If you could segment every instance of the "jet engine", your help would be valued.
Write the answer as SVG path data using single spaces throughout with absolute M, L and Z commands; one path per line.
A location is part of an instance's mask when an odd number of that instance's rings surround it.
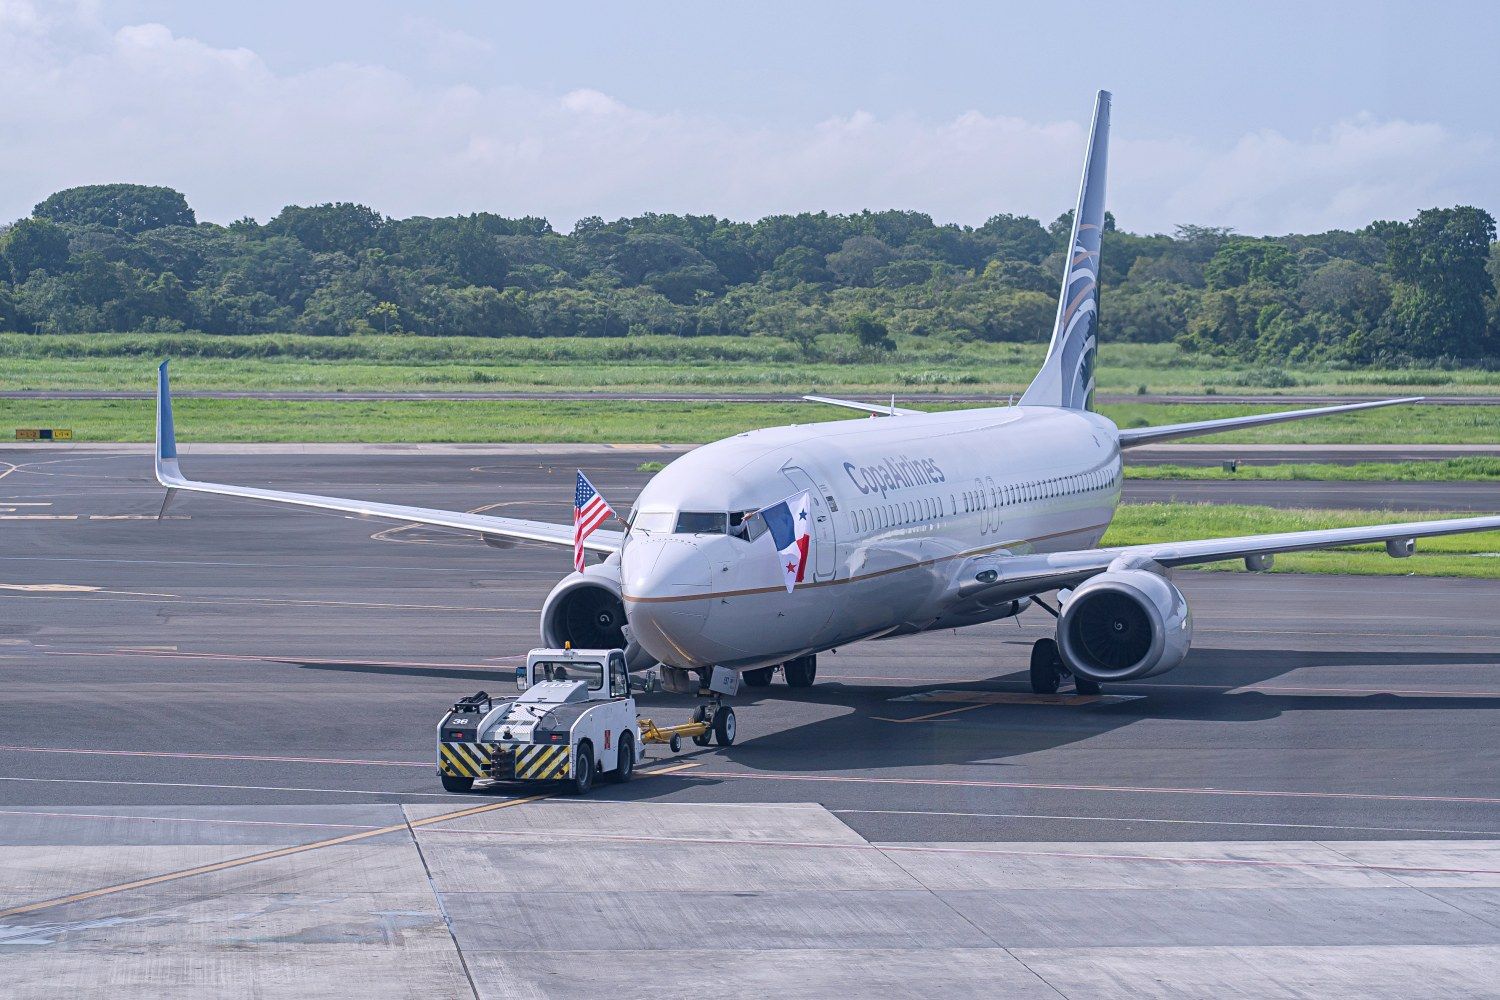
M 1157 571 L 1130 564 L 1114 567 L 1078 586 L 1064 604 L 1058 622 L 1058 650 L 1071 673 L 1097 682 L 1134 680 L 1164 673 L 1183 663 L 1191 644 L 1192 626 L 1188 604 L 1179 589 Z
M 657 661 L 629 637 L 626 612 L 623 606 L 619 556 L 613 553 L 604 562 L 587 565 L 583 571 L 569 574 L 556 585 L 543 602 L 541 614 L 541 642 L 547 648 L 562 648 L 566 642 L 579 649 L 624 649 L 629 670 L 643 670 L 655 665 Z
M 624 627 L 627 621 L 623 603 L 618 556 L 612 555 L 606 562 L 587 565 L 583 571 L 569 574 L 554 587 L 543 603 L 541 614 L 541 641 L 548 648 L 562 648 L 567 642 L 578 648 L 603 649 L 625 647 L 627 643 Z

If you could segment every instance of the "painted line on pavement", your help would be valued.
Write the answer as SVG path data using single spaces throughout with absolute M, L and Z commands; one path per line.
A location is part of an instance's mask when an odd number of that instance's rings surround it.
M 70 819 L 84 819 L 140 821 L 154 823 L 182 823 L 212 825 L 227 825 L 314 828 L 374 829 L 376 824 L 329 823 L 232 819 L 214 819 L 162 816 L 60 812 L 29 810 L 0 809 L 0 816 L 17 816 Z
M 870 851 L 879 853 L 966 855 L 1030 858 L 1053 858 L 1074 861 L 1138 862 L 1181 866 L 1236 867 L 1359 871 L 1387 873 L 1484 875 L 1500 875 L 1500 869 L 1370 864 L 1354 862 L 1284 861 L 1271 859 L 1213 858 L 1172 855 L 1125 854 L 909 844 L 883 844 L 816 841 L 801 841 L 583 833 L 549 830 L 547 836 L 552 839 L 569 838 L 582 841 L 601 841 L 627 843 L 663 843 L 747 847 L 815 849 L 842 851 Z M 443 829 L 432 832 L 484 837 L 515 837 L 535 839 L 536 830 L 515 831 Z
M 403 822 L 300 845 L 295 845 L 224 861 L 160 874 L 53 898 L 1 909 L 0 918 L 16 916 L 198 876 L 236 868 L 331 847 L 360 842 L 388 834 L 416 829 L 551 798 L 554 793 L 548 792 L 453 811 L 415 820 L 407 819 Z M 640 776 L 660 775 L 696 766 L 693 762 L 670 767 L 639 771 Z
M 400 767 L 436 767 L 436 761 L 397 761 L 373 759 L 356 759 L 288 756 L 284 755 L 240 755 L 200 752 L 139 751 L 84 748 L 40 747 L 13 745 L 0 745 L 0 752 L 31 753 L 45 753 L 160 758 L 216 760 L 242 762 L 264 762 L 333 765 L 354 765 Z
M 965 812 L 959 811 L 878 809 L 849 808 L 828 810 L 836 815 L 853 814 L 908 816 L 929 816 L 955 818 L 981 818 L 1062 821 L 1072 821 L 1242 827 L 1259 828 L 1324 830 L 1368 832 L 1457 835 L 1476 837 L 1500 837 L 1500 831 L 1368 826 L 1337 824 L 1259 822 L 1244 821 L 1050 814 Z
M 426 605 L 395 603 L 329 601 L 270 598 L 229 598 L 209 596 L 199 596 L 189 599 L 155 600 L 147 603 L 167 605 L 184 604 L 199 606 L 204 605 L 292 607 L 335 607 L 483 613 L 490 614 L 521 613 L 535 614 L 535 608 L 503 608 Z M 32 599 L 62 599 L 89 601 L 119 601 L 115 598 L 76 594 L 29 594 L 21 596 Z
M 1159 786 L 1117 786 L 1038 782 L 1009 782 L 972 779 L 881 778 L 877 777 L 771 773 L 723 772 L 697 772 L 699 777 L 712 778 L 824 783 L 879 784 L 910 786 L 1011 789 L 1033 791 L 1060 791 L 1114 794 L 1151 794 L 1240 797 L 1331 799 L 1340 800 L 1455 803 L 1490 805 L 1500 805 L 1500 798 L 1479 796 L 1455 796 L 1317 791 L 1206 788 Z
M 981 702 L 919 716 L 903 718 L 879 717 L 870 717 L 875 721 L 881 721 L 893 723 L 910 723 L 930 720 L 987 707 L 992 707 L 986 702 Z
M 179 782 L 117 779 L 87 779 L 67 777 L 15 777 L 5 776 L 0 778 L 0 782 L 18 782 L 52 784 L 59 783 L 116 786 L 131 786 L 268 791 L 277 792 L 377 796 L 413 796 L 443 798 L 450 798 L 449 793 L 364 790 L 345 788 L 246 785 L 238 784 Z

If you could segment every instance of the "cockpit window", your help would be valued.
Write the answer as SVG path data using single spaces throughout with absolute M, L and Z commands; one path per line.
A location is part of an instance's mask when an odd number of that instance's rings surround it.
M 752 511 L 733 512 L 729 513 L 729 535 L 748 541 L 753 541 L 768 530 L 763 518 L 753 516 L 758 512 Z
M 648 532 L 671 532 L 676 515 L 671 511 L 641 511 L 631 520 L 631 527 L 633 531 L 638 530 Z
M 727 530 L 727 514 L 720 512 L 683 512 L 678 513 L 675 532 L 679 534 L 725 534 Z

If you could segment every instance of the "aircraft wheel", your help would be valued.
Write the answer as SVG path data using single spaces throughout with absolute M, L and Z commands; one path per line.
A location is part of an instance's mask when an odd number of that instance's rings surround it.
M 445 791 L 452 793 L 466 793 L 471 790 L 475 779 L 471 777 L 459 777 L 444 774 L 440 775 L 442 786 Z
M 1056 640 L 1049 638 L 1042 638 L 1035 642 L 1031 651 L 1030 666 L 1030 681 L 1033 692 L 1040 694 L 1055 694 L 1060 686 L 1062 675 L 1062 663 Z
M 1074 679 L 1075 690 L 1078 695 L 1098 695 L 1101 691 L 1101 687 L 1098 681 L 1088 679 L 1080 677 L 1075 674 Z
M 575 763 L 571 783 L 571 791 L 577 795 L 585 795 L 590 791 L 594 783 L 595 773 L 595 762 L 591 743 L 585 740 L 578 745 L 575 755 Z
M 750 687 L 764 687 L 772 683 L 775 667 L 767 667 L 758 669 L 742 671 L 742 677 L 746 685 Z
M 727 747 L 733 744 L 736 733 L 736 717 L 733 709 L 727 706 L 720 708 L 715 712 L 713 722 L 713 732 L 718 745 L 722 747 Z
M 788 686 L 795 688 L 803 688 L 810 687 L 814 682 L 816 674 L 816 655 L 811 654 L 786 662 L 782 668 Z
M 705 722 L 709 721 L 707 706 L 700 704 L 695 709 L 691 717 L 691 722 Z M 701 747 L 710 745 L 712 737 L 711 730 L 699 735 L 695 735 L 691 737 L 694 744 Z
M 617 748 L 618 752 L 618 758 L 616 767 L 613 773 L 614 780 L 618 783 L 624 783 L 630 781 L 633 775 L 635 766 L 634 743 L 634 738 L 631 733 L 627 732 L 621 735 Z

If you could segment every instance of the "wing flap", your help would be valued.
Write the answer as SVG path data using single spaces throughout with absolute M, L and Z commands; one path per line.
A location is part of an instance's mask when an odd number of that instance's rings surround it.
M 484 536 L 572 546 L 573 526 L 522 519 L 349 499 L 190 480 L 180 470 L 172 415 L 167 363 L 163 361 L 158 374 L 158 402 L 155 468 L 157 481 L 169 490 L 193 492 L 267 502 L 379 519 L 428 525 L 478 533 Z M 593 532 L 584 542 L 585 548 L 595 551 L 610 552 L 618 551 L 623 541 L 623 532 L 601 529 Z

